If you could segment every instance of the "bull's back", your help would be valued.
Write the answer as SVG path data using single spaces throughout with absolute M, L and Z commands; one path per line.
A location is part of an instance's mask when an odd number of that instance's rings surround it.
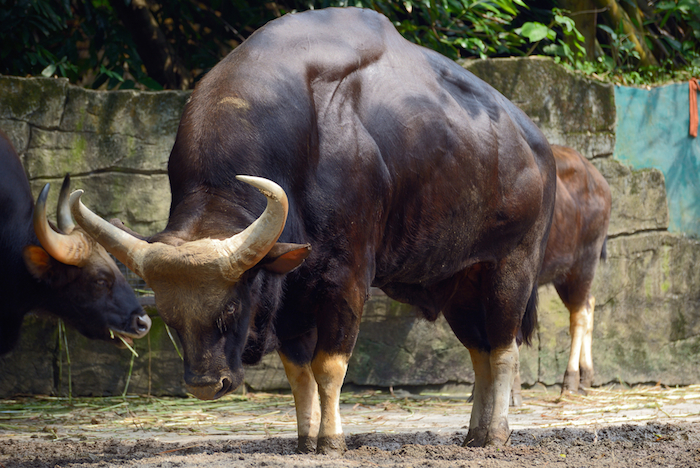
M 376 274 L 384 281 L 433 281 L 455 273 L 480 256 L 496 258 L 516 243 L 522 231 L 534 222 L 547 198 L 543 181 L 554 174 L 548 144 L 536 125 L 494 89 L 447 58 L 403 39 L 386 18 L 370 10 L 344 8 L 289 15 L 260 29 L 201 80 L 186 109 L 169 164 L 174 207 L 201 185 L 246 204 L 254 201 L 229 183 L 236 174 L 251 174 L 273 179 L 287 191 L 292 209 L 282 240 L 311 242 L 316 252 L 343 232 L 368 246 L 376 258 Z M 363 233 L 351 225 L 362 219 Z

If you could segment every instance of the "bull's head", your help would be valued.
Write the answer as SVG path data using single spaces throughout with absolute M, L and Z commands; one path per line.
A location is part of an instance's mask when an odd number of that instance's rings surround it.
M 35 278 L 48 286 L 53 292 L 52 300 L 45 307 L 69 323 L 88 338 L 111 340 L 116 333 L 126 341 L 145 336 L 150 329 L 151 321 L 139 304 L 131 288 L 113 260 L 103 247 L 73 223 L 68 203 L 70 180 L 66 175 L 59 199 L 57 214 L 58 233 L 49 223 L 46 214 L 46 202 L 50 184 L 45 185 L 37 200 L 34 210 L 33 221 L 34 230 L 41 245 L 30 245 L 24 248 L 24 259 L 28 269 Z
M 71 194 L 71 208 L 77 222 L 112 254 L 145 280 L 155 293 L 156 306 L 163 320 L 177 331 L 184 349 L 185 380 L 189 390 L 200 399 L 213 399 L 222 396 L 238 387 L 243 382 L 242 356 L 249 331 L 251 316 L 250 298 L 246 288 L 237 288 L 247 271 L 259 264 L 273 249 L 286 223 L 288 203 L 284 190 L 272 181 L 251 176 L 236 176 L 241 180 L 259 189 L 267 198 L 267 207 L 260 217 L 244 230 L 228 238 L 222 239 L 205 238 L 173 245 L 160 242 L 149 243 L 114 226 L 88 210 L 80 200 L 82 190 Z M 275 248 L 275 257 L 268 264 L 274 272 L 284 273 L 298 266 L 306 257 L 310 249 L 308 245 L 285 244 L 285 248 Z

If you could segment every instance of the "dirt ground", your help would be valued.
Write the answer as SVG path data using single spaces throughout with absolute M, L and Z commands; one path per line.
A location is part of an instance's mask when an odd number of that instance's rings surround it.
M 0 468 L 59 467 L 256 467 L 470 467 L 651 467 L 700 467 L 700 385 L 680 388 L 644 387 L 629 389 L 593 389 L 587 396 L 577 395 L 560 401 L 557 391 L 524 391 L 524 406 L 512 409 L 509 419 L 512 432 L 507 448 L 462 449 L 471 407 L 464 396 L 427 394 L 415 395 L 374 391 L 342 395 L 341 408 L 349 451 L 343 456 L 297 455 L 293 402 L 289 395 L 265 394 L 234 395 L 212 403 L 194 400 L 137 397 L 84 399 L 38 397 L 0 400 Z

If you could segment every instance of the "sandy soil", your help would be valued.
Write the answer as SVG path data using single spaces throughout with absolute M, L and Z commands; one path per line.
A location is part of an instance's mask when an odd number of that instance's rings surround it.
M 605 467 L 700 467 L 700 385 L 681 388 L 594 389 L 587 395 L 558 400 L 556 392 L 525 391 L 523 407 L 511 410 L 510 423 L 513 431 L 507 448 L 462 449 L 471 406 L 464 397 L 427 395 L 408 395 L 371 392 L 343 396 L 341 408 L 349 451 L 342 456 L 294 455 L 296 439 L 292 399 L 286 395 L 260 394 L 230 397 L 216 402 L 149 398 L 75 399 L 27 398 L 0 401 L 0 467 L 183 467 L 360 467 L 371 466 L 404 467 L 531 467 L 538 466 Z

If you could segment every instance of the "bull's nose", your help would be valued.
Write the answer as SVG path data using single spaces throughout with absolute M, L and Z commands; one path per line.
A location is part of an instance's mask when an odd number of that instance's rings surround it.
M 201 400 L 212 400 L 217 399 L 233 391 L 237 387 L 229 377 L 222 377 L 217 383 L 210 385 L 187 385 L 187 389 L 197 398 Z
M 150 317 L 147 315 L 135 315 L 132 319 L 132 328 L 137 334 L 139 338 L 146 335 L 150 329 L 152 323 Z

